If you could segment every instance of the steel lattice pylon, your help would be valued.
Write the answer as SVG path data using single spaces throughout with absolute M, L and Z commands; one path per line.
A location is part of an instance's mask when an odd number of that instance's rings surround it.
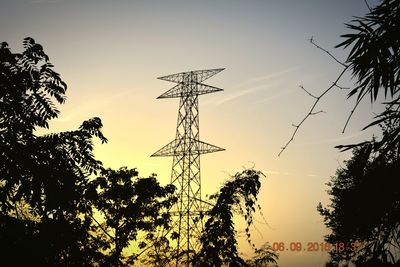
M 203 226 L 202 219 L 204 211 L 201 195 L 200 154 L 209 153 L 225 150 L 219 147 L 203 142 L 199 140 L 199 121 L 198 98 L 199 95 L 223 91 L 221 89 L 203 84 L 202 82 L 225 69 L 218 69 L 202 70 L 178 73 L 157 78 L 159 79 L 176 83 L 178 84 L 157 98 L 180 98 L 176 134 L 176 138 L 151 156 L 173 156 L 171 183 L 175 185 L 178 201 L 171 210 L 173 217 L 173 222 L 172 231 L 178 234 L 176 241 L 176 255 L 185 254 L 184 262 L 188 264 L 190 256 L 189 251 L 198 251 L 198 239 L 201 233 Z

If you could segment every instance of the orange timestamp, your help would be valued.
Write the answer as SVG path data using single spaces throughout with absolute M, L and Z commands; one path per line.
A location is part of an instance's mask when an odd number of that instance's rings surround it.
M 360 250 L 362 247 L 362 242 L 354 241 L 356 242 L 351 242 L 347 244 L 343 242 L 332 243 L 324 242 L 307 242 L 305 245 L 301 242 L 290 242 L 288 245 L 284 242 L 274 242 L 272 245 L 272 249 L 275 251 L 293 251 L 298 252 L 302 251 L 313 252 L 319 252 L 323 251 L 328 252 L 333 250 L 337 252 L 342 252 L 346 250 L 349 250 L 354 252 Z

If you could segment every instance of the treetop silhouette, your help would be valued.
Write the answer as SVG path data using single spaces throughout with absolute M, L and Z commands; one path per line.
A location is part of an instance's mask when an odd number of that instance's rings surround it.
M 65 103 L 67 86 L 50 62 L 41 45 L 29 37 L 24 39 L 22 53 L 13 53 L 4 41 L 0 46 L 0 237 L 1 264 L 16 266 L 127 266 L 139 263 L 139 256 L 149 256 L 142 261 L 158 266 L 164 266 L 174 260 L 168 238 L 157 236 L 156 229 L 171 229 L 169 209 L 177 201 L 173 185 L 160 186 L 155 176 L 140 178 L 137 170 L 124 167 L 117 170 L 104 168 L 101 161 L 97 160 L 93 153 L 93 139 L 97 138 L 103 143 L 108 142 L 102 131 L 102 121 L 97 117 L 86 120 L 75 130 L 38 136 L 34 131 L 39 128 L 49 128 L 49 120 L 56 118 L 59 113 L 56 105 Z M 227 263 L 239 263 L 243 266 L 256 266 L 260 262 L 275 262 L 276 256 L 267 245 L 256 251 L 258 257 L 253 261 L 247 262 L 239 257 L 232 215 L 237 208 L 247 223 L 246 232 L 250 241 L 249 227 L 252 223 L 252 215 L 255 210 L 257 197 L 261 184 L 259 180 L 261 173 L 253 170 L 246 170 L 232 177 L 214 197 L 215 205 L 210 211 L 205 230 L 201 238 L 202 252 L 194 257 L 197 261 L 191 264 L 202 266 L 217 266 Z M 142 254 L 130 250 L 134 245 L 150 253 Z M 223 221 L 224 228 L 217 227 Z M 212 255 L 211 249 L 218 253 Z

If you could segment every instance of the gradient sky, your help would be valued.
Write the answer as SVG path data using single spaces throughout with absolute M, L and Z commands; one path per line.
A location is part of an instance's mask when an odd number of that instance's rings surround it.
M 361 141 L 372 136 L 373 130 L 359 132 L 373 116 L 372 111 L 377 108 L 366 101 L 355 113 L 345 133 L 340 134 L 355 99 L 346 101 L 347 91 L 335 89 L 322 100 L 317 109 L 327 112 L 312 117 L 303 125 L 294 141 L 279 158 L 279 150 L 291 136 L 293 129 L 292 123 L 298 123 L 307 112 L 313 100 L 297 86 L 302 84 L 315 95 L 328 87 L 340 72 L 340 66 L 306 40 L 312 36 L 321 45 L 330 50 L 340 41 L 339 35 L 348 32 L 343 23 L 368 12 L 364 0 L 198 1 L 56 0 L 0 0 L 0 41 L 6 41 L 15 53 L 21 51 L 23 37 L 31 36 L 43 46 L 51 61 L 68 85 L 67 102 L 60 107 L 61 115 L 50 123 L 51 132 L 76 129 L 83 120 L 96 116 L 102 119 L 109 144 L 95 146 L 95 154 L 108 167 L 137 167 L 142 177 L 156 172 L 162 184 L 169 183 L 172 158 L 150 158 L 149 156 L 174 138 L 177 117 L 178 99 L 155 99 L 174 85 L 155 78 L 184 71 L 214 68 L 227 68 L 204 83 L 226 90 L 218 93 L 200 96 L 200 127 L 201 139 L 226 149 L 226 151 L 202 156 L 202 187 L 203 195 L 215 192 L 229 175 L 248 166 L 261 170 L 266 174 L 260 195 L 260 204 L 268 224 L 263 224 L 261 216 L 257 216 L 252 238 L 258 246 L 266 242 L 303 242 L 323 242 L 323 236 L 328 233 L 316 209 L 318 202 L 329 203 L 326 183 L 344 159 L 350 155 L 334 150 L 335 145 Z M 285 252 L 280 255 L 279 266 L 284 267 L 296 266 L 300 267 L 323 266 L 327 256 L 324 252 Z M 250 256 L 250 249 L 246 242 L 240 241 L 241 252 Z M 343 53 L 340 49 L 333 52 L 343 60 Z M 350 86 L 352 81 L 343 81 L 343 86 Z

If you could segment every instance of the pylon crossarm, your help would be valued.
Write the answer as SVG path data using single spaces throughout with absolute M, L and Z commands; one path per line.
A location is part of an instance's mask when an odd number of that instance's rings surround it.
M 214 145 L 209 144 L 205 142 L 195 140 L 192 138 L 188 138 L 186 141 L 187 144 L 191 144 L 191 148 L 188 150 L 184 148 L 183 149 L 180 145 L 183 141 L 180 139 L 176 139 L 172 141 L 163 147 L 153 154 L 152 153 L 151 157 L 177 156 L 181 156 L 184 155 L 188 153 L 199 154 L 214 153 L 212 152 L 224 151 L 225 149 L 219 147 Z
M 214 145 L 212 145 L 208 143 L 200 141 L 198 141 L 197 140 L 199 147 L 196 151 L 197 152 L 201 153 L 199 154 L 211 153 L 220 151 L 224 151 L 225 149 L 222 148 Z
M 195 90 L 188 90 L 188 84 L 182 83 L 180 83 L 158 97 L 157 98 L 157 99 L 168 98 L 176 98 L 188 96 L 193 95 L 200 95 L 223 91 L 223 89 L 207 85 L 200 83 L 194 83 L 197 85 Z
M 190 77 L 195 77 L 197 82 L 200 82 L 204 81 L 209 78 L 224 70 L 224 68 L 220 68 L 218 69 L 200 70 L 187 72 L 183 72 L 165 76 L 159 77 L 158 78 L 158 79 L 177 83 L 184 81 L 190 74 L 192 76 Z

